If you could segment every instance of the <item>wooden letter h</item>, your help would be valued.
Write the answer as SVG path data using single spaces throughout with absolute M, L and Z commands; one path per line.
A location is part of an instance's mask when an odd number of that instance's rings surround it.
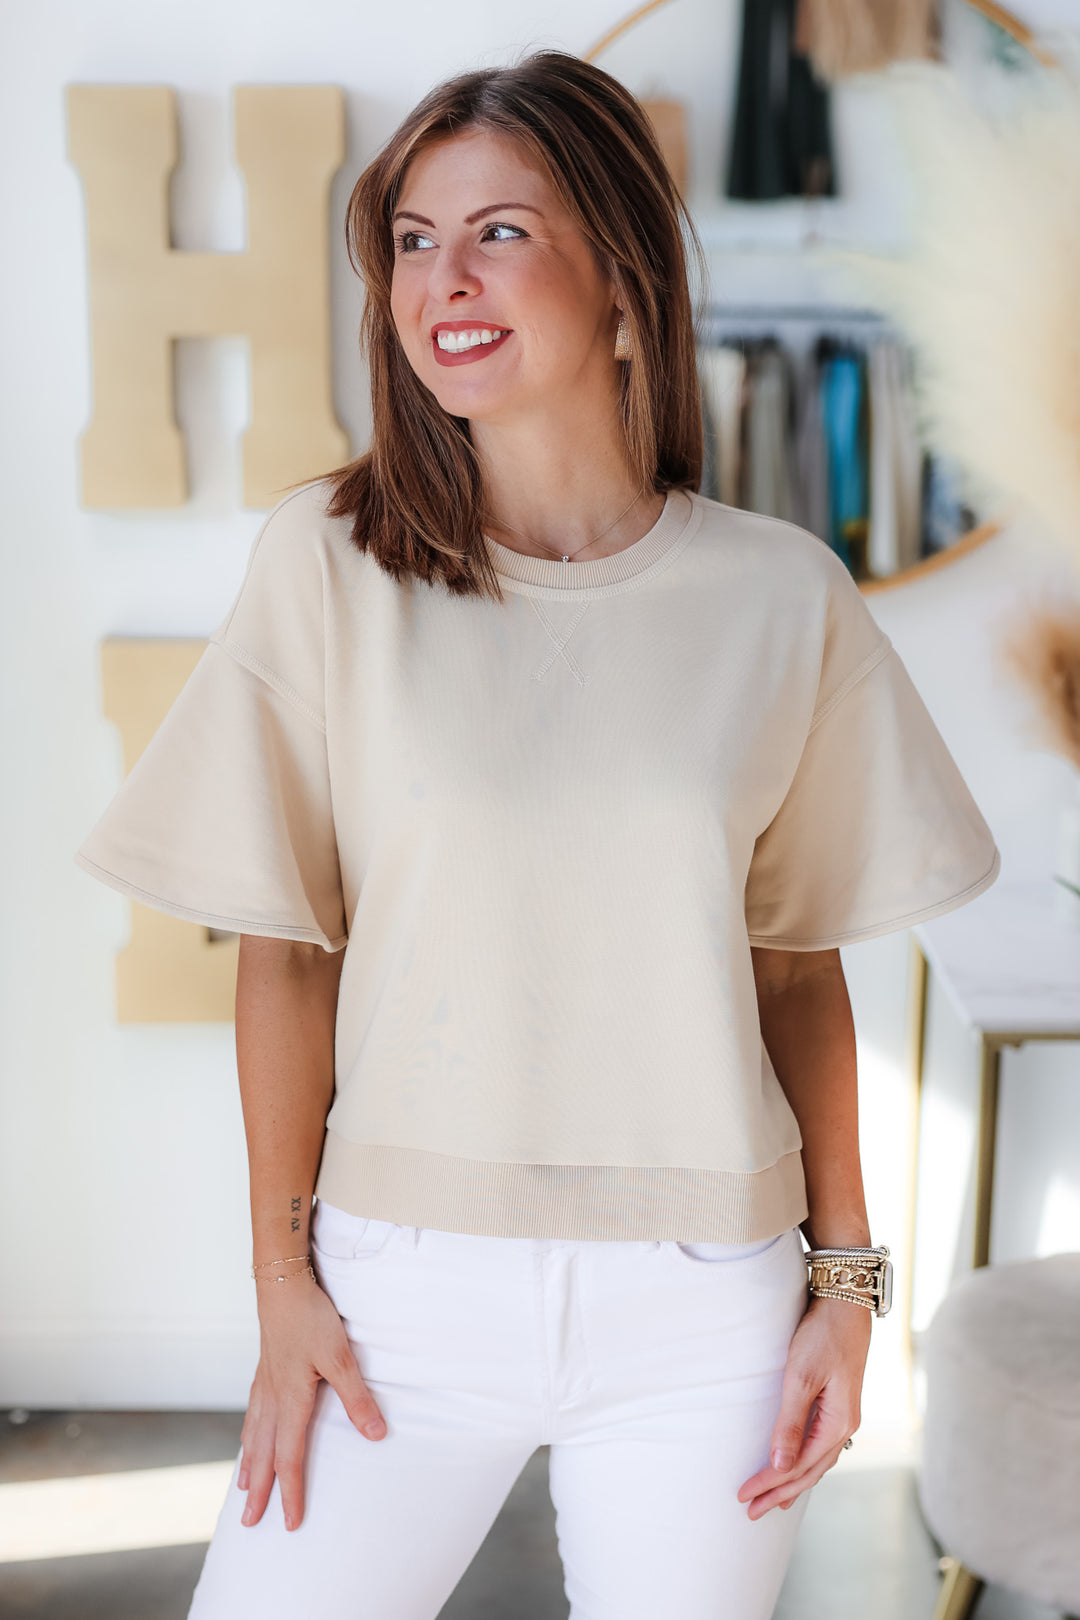
M 93 415 L 81 442 L 82 504 L 94 508 L 156 508 L 180 505 L 188 498 L 186 459 L 173 408 L 173 338 L 240 333 L 251 341 L 252 420 L 243 441 L 244 506 L 271 507 L 289 485 L 333 469 L 349 457 L 349 442 L 335 419 L 331 389 L 327 219 L 330 182 L 344 155 L 343 96 L 338 87 L 239 87 L 235 92 L 236 152 L 247 190 L 248 248 L 242 253 L 177 252 L 170 245 L 167 183 L 178 153 L 175 94 L 169 87 L 74 85 L 67 90 L 70 157 L 82 176 L 86 194 L 93 368 Z

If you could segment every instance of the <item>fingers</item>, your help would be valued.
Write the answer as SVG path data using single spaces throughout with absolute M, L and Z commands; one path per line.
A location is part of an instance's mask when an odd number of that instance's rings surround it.
M 240 1521 L 245 1525 L 255 1524 L 261 1518 L 271 1491 L 274 1477 L 274 1430 L 272 1425 L 263 1425 L 255 1436 L 246 1458 L 247 1483 L 239 1486 L 248 1492 L 246 1505 Z
M 258 1422 L 245 1449 L 237 1481 L 238 1488 L 247 1492 L 247 1502 L 241 1517 L 242 1525 L 253 1525 L 260 1520 L 265 1510 L 276 1476 L 279 1482 L 286 1529 L 295 1529 L 303 1517 L 303 1490 L 302 1469 L 307 1426 L 314 1400 L 314 1389 L 279 1399 L 276 1420 L 264 1415 Z
M 249 1485 L 250 1465 L 249 1460 L 254 1430 L 250 1402 L 241 1433 L 241 1456 L 237 1479 L 238 1489 L 246 1491 Z
M 802 1445 L 790 1468 L 780 1470 L 771 1464 L 746 1481 L 737 1491 L 737 1499 L 751 1504 L 750 1516 L 756 1518 L 773 1506 L 781 1505 L 816 1481 L 837 1459 L 846 1441 L 858 1428 L 860 1419 L 857 1407 L 854 1411 L 834 1409 L 834 1401 L 827 1398 L 829 1391 L 824 1391 L 813 1400 Z M 774 1439 L 784 1422 L 783 1412 L 774 1431 Z
M 252 1459 L 257 1449 L 257 1441 L 260 1428 L 265 1421 L 261 1409 L 261 1401 L 257 1392 L 257 1379 L 253 1384 L 241 1432 L 241 1457 L 237 1480 L 238 1488 L 245 1491 L 249 1489 Z
M 818 1392 L 815 1385 L 818 1381 L 789 1363 L 784 1378 L 780 1408 L 770 1440 L 770 1464 L 739 1487 L 737 1499 L 744 1502 L 752 1500 L 763 1492 L 784 1482 L 798 1462 L 803 1462 L 802 1454 L 806 1436 L 806 1426 Z
M 285 1527 L 295 1529 L 303 1518 L 303 1467 L 308 1428 L 319 1383 L 324 1377 L 336 1391 L 352 1423 L 365 1438 L 378 1440 L 388 1432 L 381 1411 L 360 1374 L 356 1359 L 338 1318 L 338 1333 L 324 1359 L 306 1364 L 310 1379 L 284 1392 L 274 1390 L 260 1364 L 243 1427 L 241 1459 L 237 1477 L 238 1488 L 247 1492 L 248 1499 L 240 1521 L 245 1525 L 257 1524 L 264 1512 L 276 1477 L 279 1483 Z
M 248 1493 L 248 1500 L 242 1520 L 245 1524 L 257 1522 L 263 1512 L 273 1478 L 272 1460 L 274 1427 L 272 1416 L 265 1410 L 261 1388 L 263 1370 L 261 1362 L 252 1386 L 241 1434 L 241 1463 L 237 1479 L 238 1488 Z
M 796 1496 L 816 1482 L 837 1461 L 846 1441 L 858 1429 L 859 1419 L 857 1415 L 850 1420 L 840 1422 L 819 1412 L 814 1416 L 803 1448 L 792 1469 L 783 1474 L 770 1466 L 748 1480 L 739 1489 L 736 1499 L 749 1503 L 748 1516 L 756 1519 L 775 1506 L 789 1506 Z
M 819 1392 L 818 1381 L 802 1371 L 789 1366 L 784 1377 L 780 1409 L 770 1442 L 770 1461 L 773 1469 L 780 1475 L 787 1474 L 794 1465 L 802 1449 L 807 1422 L 813 1402 Z
M 796 1498 L 817 1483 L 829 1469 L 835 1465 L 843 1449 L 842 1440 L 815 1463 L 795 1478 L 764 1494 L 752 1503 L 748 1516 L 757 1519 L 775 1507 L 786 1510 L 791 1507 Z
M 378 1405 L 361 1375 L 347 1339 L 342 1334 L 342 1342 L 335 1355 L 323 1371 L 323 1375 L 335 1390 L 351 1422 L 369 1440 L 379 1440 L 386 1434 L 386 1425 Z
M 280 1404 L 273 1455 L 273 1470 L 277 1477 L 280 1489 L 286 1530 L 296 1529 L 303 1517 L 303 1463 L 307 1427 L 314 1402 L 315 1388 L 287 1396 Z

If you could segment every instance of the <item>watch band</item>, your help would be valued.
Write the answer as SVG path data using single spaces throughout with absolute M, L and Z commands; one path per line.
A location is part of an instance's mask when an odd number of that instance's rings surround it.
M 809 1285 L 811 1294 L 821 1297 L 846 1299 L 872 1310 L 876 1316 L 884 1316 L 891 1309 L 893 1273 L 888 1246 L 881 1245 L 874 1247 L 825 1248 L 808 1250 L 804 1255 L 809 1271 Z

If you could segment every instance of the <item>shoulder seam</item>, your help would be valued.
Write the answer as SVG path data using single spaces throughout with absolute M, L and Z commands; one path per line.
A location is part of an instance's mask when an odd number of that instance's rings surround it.
M 295 689 L 254 654 L 236 642 L 226 640 L 223 633 L 215 632 L 209 638 L 209 643 L 218 646 L 236 661 L 249 670 L 274 690 L 307 719 L 325 736 L 327 728 L 325 718 L 317 713 L 300 695 Z
M 847 696 L 851 689 L 869 674 L 894 648 L 889 637 L 883 633 L 884 638 L 848 675 L 831 695 L 813 714 L 808 731 L 808 737 L 832 710 L 838 704 Z
M 850 577 L 850 572 L 831 546 L 818 535 L 804 525 L 791 520 L 712 500 L 697 493 L 697 498 L 741 518 L 754 520 L 765 526 L 772 525 L 782 527 L 813 541 L 831 555 Z
M 271 520 L 294 500 L 311 490 L 317 484 L 323 482 L 322 478 L 309 481 L 285 497 L 267 514 L 255 535 L 250 547 L 246 565 L 227 617 L 218 628 L 220 634 L 225 634 L 240 603 L 259 548 Z

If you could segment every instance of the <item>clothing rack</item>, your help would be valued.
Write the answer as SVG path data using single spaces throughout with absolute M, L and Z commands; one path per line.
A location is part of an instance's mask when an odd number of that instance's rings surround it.
M 697 342 L 704 347 L 716 344 L 740 331 L 784 326 L 817 327 L 824 333 L 841 328 L 903 339 L 889 315 L 875 309 L 856 305 L 793 303 L 747 303 L 714 304 L 695 325 Z
M 770 320 L 804 320 L 821 322 L 858 320 L 876 324 L 887 324 L 889 318 L 878 310 L 863 306 L 832 304 L 792 303 L 724 303 L 711 306 L 705 319 L 715 321 L 756 319 Z
M 795 522 L 831 545 L 857 577 L 883 577 L 910 565 L 935 545 L 939 525 L 929 493 L 953 507 L 945 468 L 926 460 L 919 438 L 913 403 L 914 355 L 912 344 L 884 311 L 855 303 L 794 301 L 714 303 L 703 312 L 696 333 L 706 433 L 701 493 L 721 502 Z

